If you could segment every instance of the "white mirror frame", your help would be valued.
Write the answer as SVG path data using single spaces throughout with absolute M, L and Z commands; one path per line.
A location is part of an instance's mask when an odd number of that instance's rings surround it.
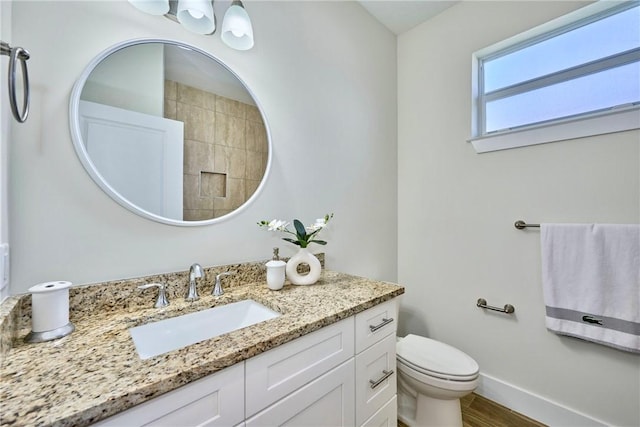
M 146 38 L 125 41 L 112 46 L 97 55 L 86 67 L 76 82 L 71 93 L 69 111 L 69 119 L 71 134 L 75 151 L 81 163 L 94 182 L 115 201 L 128 210 L 145 218 L 158 222 L 175 226 L 199 226 L 215 224 L 226 220 L 238 214 L 249 206 L 258 196 L 264 187 L 272 165 L 272 148 L 271 133 L 263 109 L 255 95 L 241 78 L 222 61 L 206 51 L 182 42 L 166 39 Z M 267 137 L 267 161 L 265 171 L 261 181 L 254 193 L 239 207 L 225 215 L 207 220 L 197 221 L 189 221 L 179 220 L 163 217 L 143 209 L 132 203 L 117 192 L 100 174 L 91 160 L 82 139 L 79 118 L 79 112 L 80 96 L 87 80 L 92 71 L 109 55 L 124 48 L 146 43 L 159 43 L 170 44 L 189 49 L 205 56 L 217 62 L 239 80 L 253 99 L 261 115 Z

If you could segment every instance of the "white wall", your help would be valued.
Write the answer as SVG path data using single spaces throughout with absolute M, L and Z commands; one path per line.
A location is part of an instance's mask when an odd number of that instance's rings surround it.
M 640 356 L 591 343 L 555 335 L 545 330 L 540 268 L 539 230 L 518 231 L 512 224 L 520 218 L 529 222 L 565 222 L 638 223 L 640 219 L 640 156 L 638 131 L 621 133 L 478 155 L 467 141 L 471 128 L 471 53 L 582 6 L 586 3 L 566 2 L 470 2 L 460 3 L 426 23 L 398 37 L 399 211 L 398 278 L 406 288 L 401 314 L 401 332 L 422 333 L 461 348 L 477 360 L 483 373 L 612 425 L 640 426 Z M 481 296 L 493 305 L 513 304 L 516 308 L 514 317 L 481 310 L 474 305 Z
M 193 35 L 167 19 L 143 14 L 124 1 L 100 2 L 14 2 L 13 35 L 33 53 L 30 65 L 33 89 L 32 117 L 27 125 L 13 128 L 16 138 L 11 157 L 11 217 L 13 292 L 17 294 L 42 281 L 65 279 L 77 284 L 187 269 L 195 261 L 204 266 L 271 258 L 272 247 L 278 245 L 284 257 L 295 253 L 294 247 L 255 225 L 258 220 L 276 217 L 310 222 L 328 212 L 335 212 L 334 222 L 321 234 L 330 244 L 312 249 L 327 252 L 327 267 L 384 280 L 396 280 L 397 169 L 396 86 L 396 38 L 354 2 L 250 2 L 245 5 L 253 21 L 256 44 L 251 51 L 239 52 L 225 47 L 218 36 Z M 250 86 L 265 110 L 274 146 L 273 168 L 263 193 L 241 214 L 220 224 L 206 227 L 175 227 L 148 221 L 122 208 L 103 193 L 85 172 L 72 149 L 67 112 L 71 88 L 87 63 L 102 50 L 115 43 L 139 37 L 167 37 L 192 44 L 226 61 Z
M 165 79 L 164 62 L 164 47 L 159 44 L 149 44 L 132 46 L 109 55 L 91 73 L 82 90 L 81 99 L 137 112 L 163 117 L 164 111 L 164 83 Z
M 9 243 L 8 227 L 8 151 L 10 135 L 10 123 L 13 119 L 11 113 L 8 101 L 8 96 L 7 79 L 9 56 L 2 56 L 0 59 L 0 245 Z M 0 40 L 10 44 L 12 46 L 13 41 L 11 37 L 11 16 L 12 2 L 0 2 Z M 10 285 L 3 287 L 2 281 L 4 274 L 4 263 L 0 267 L 0 302 L 4 300 L 10 293 Z M 0 257 L 0 263 L 4 262 Z

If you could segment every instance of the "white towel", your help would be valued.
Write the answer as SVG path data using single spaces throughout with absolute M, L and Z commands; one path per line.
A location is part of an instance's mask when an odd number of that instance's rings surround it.
M 559 334 L 573 336 L 623 350 L 640 353 L 640 225 L 586 224 L 541 224 L 542 275 L 547 328 Z

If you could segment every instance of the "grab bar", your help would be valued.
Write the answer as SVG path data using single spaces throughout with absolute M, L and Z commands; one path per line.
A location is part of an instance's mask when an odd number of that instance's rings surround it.
M 509 304 L 505 304 L 504 308 L 503 308 L 492 306 L 487 305 L 487 301 L 483 298 L 479 298 L 477 301 L 477 307 L 481 308 L 509 314 L 511 314 L 515 312 L 515 308 L 513 305 Z
M 10 102 L 9 102 L 12 113 L 17 122 L 24 123 L 28 116 L 30 100 L 29 80 L 26 62 L 30 57 L 29 52 L 21 47 L 12 47 L 4 41 L 0 41 L 0 55 L 5 55 L 10 57 L 8 75 L 8 85 Z M 22 112 L 19 111 L 16 90 L 16 70 L 18 61 L 20 61 L 22 71 L 24 88 L 23 99 Z

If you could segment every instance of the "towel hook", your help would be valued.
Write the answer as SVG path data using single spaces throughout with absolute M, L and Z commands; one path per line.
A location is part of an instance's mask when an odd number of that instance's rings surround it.
M 21 123 L 25 122 L 28 116 L 30 100 L 30 93 L 28 73 L 26 61 L 30 58 L 29 52 L 25 49 L 21 47 L 12 47 L 4 41 L 0 41 L 0 55 L 5 55 L 10 57 L 8 75 L 9 102 L 12 113 L 16 120 Z M 17 62 L 20 62 L 23 78 L 24 90 L 23 94 L 22 113 L 18 107 L 18 102 L 16 92 L 16 74 Z

